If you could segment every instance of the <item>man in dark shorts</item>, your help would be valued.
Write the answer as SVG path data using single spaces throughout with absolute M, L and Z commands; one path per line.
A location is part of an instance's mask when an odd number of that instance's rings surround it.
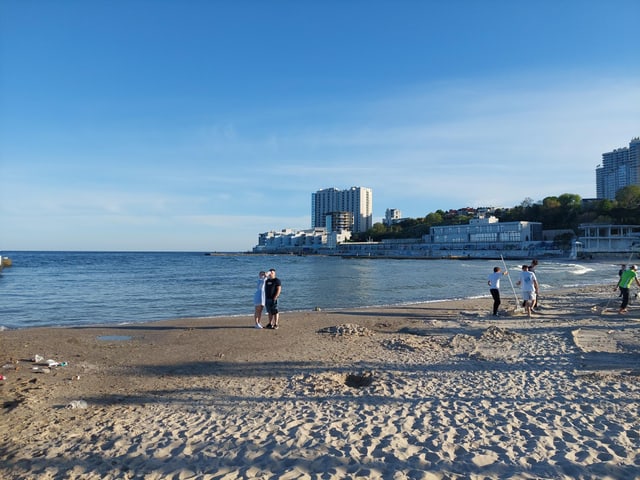
M 266 328 L 273 329 L 278 329 L 279 325 L 279 313 L 277 300 L 281 292 L 281 281 L 276 276 L 276 270 L 272 268 L 268 273 L 268 277 L 265 283 L 265 309 L 268 311 L 269 323 Z

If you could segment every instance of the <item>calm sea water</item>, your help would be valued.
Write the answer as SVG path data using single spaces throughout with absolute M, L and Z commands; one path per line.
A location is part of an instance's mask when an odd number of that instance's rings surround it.
M 253 295 L 259 270 L 275 268 L 283 284 L 283 292 L 280 303 L 282 312 L 311 310 L 316 307 L 331 309 L 407 304 L 488 295 L 486 280 L 494 265 L 502 265 L 501 261 L 358 259 L 310 256 L 219 255 L 207 256 L 201 253 L 3 252 L 14 264 L 0 273 L 0 328 L 21 328 L 41 326 L 67 326 L 97 324 L 132 323 L 183 317 L 251 316 L 253 311 Z M 569 286 L 614 283 L 617 277 L 617 266 L 609 262 L 543 261 L 536 270 L 543 290 Z M 520 264 L 510 260 L 507 264 L 515 284 Z M 507 298 L 513 294 L 507 279 L 502 284 L 503 297 Z

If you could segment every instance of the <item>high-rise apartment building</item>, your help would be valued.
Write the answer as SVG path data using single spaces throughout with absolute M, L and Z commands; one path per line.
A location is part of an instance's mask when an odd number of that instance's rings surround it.
M 311 217 L 312 228 L 322 227 L 334 229 L 336 227 L 331 225 L 332 220 L 330 220 L 327 226 L 327 217 L 334 221 L 338 218 L 342 219 L 347 218 L 352 218 L 352 224 L 349 229 L 355 233 L 365 232 L 372 227 L 373 223 L 372 204 L 372 189 L 363 187 L 352 187 L 347 190 L 339 190 L 335 188 L 322 189 L 312 194 Z M 347 213 L 352 215 L 340 215 L 343 213 Z
M 640 185 L 640 137 L 633 138 L 628 147 L 619 148 L 607 153 L 602 153 L 602 164 L 596 168 L 596 190 L 597 198 L 614 200 L 617 192 L 622 188 L 631 185 Z

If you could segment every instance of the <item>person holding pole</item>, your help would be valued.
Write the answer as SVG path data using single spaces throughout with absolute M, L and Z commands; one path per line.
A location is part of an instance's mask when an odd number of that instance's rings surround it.
M 510 275 L 506 278 L 508 278 L 514 297 L 516 307 L 515 311 L 517 312 L 520 311 L 519 303 L 516 291 Z M 503 264 L 505 272 L 509 272 L 505 261 L 503 256 L 501 255 L 502 264 Z
M 628 312 L 627 308 L 629 301 L 629 294 L 630 286 L 634 280 L 640 288 L 640 282 L 637 276 L 637 265 L 631 265 L 628 269 L 623 272 L 617 285 L 616 284 L 616 289 L 619 288 L 622 293 L 622 302 L 619 311 L 620 315 Z
M 500 293 L 500 280 L 503 275 L 507 275 L 508 271 L 501 272 L 501 268 L 497 266 L 493 268 L 493 273 L 489 274 L 488 279 L 488 284 L 490 287 L 490 292 L 494 300 L 493 305 L 493 316 L 498 316 L 498 308 L 501 304 Z

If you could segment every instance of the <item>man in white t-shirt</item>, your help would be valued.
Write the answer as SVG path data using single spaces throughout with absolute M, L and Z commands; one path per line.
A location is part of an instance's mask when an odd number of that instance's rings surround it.
M 532 308 L 539 290 L 537 279 L 534 273 L 529 270 L 529 265 L 523 265 L 520 280 L 518 280 L 517 285 L 521 286 L 521 289 L 526 311 L 529 317 L 531 318 Z
M 487 282 L 490 287 L 490 292 L 492 296 L 494 301 L 493 306 L 493 316 L 498 316 L 498 308 L 501 303 L 500 294 L 500 280 L 503 275 L 507 275 L 508 271 L 502 272 L 500 267 L 495 266 L 493 271 L 488 277 L 488 282 Z

